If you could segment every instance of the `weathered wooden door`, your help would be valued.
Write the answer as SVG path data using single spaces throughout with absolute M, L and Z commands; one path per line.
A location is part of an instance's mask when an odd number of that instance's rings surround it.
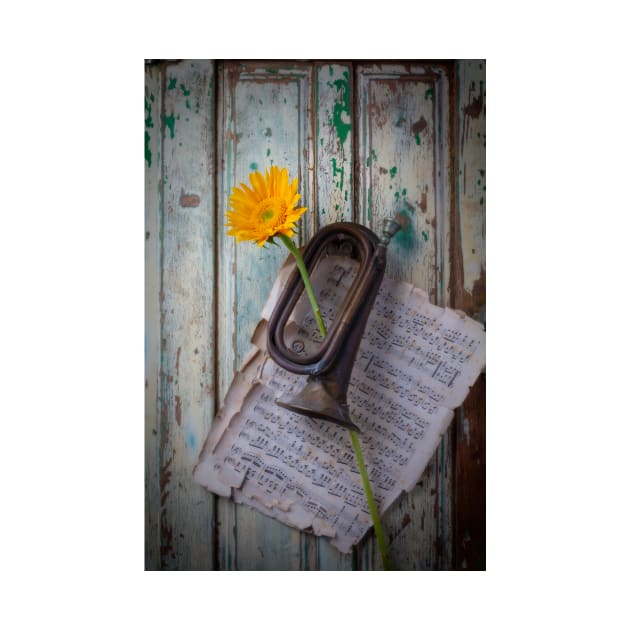
M 184 61 L 147 64 L 145 94 L 146 288 L 146 569 L 372 569 L 381 566 L 373 538 L 369 537 L 351 554 L 339 554 L 325 540 L 291 529 L 248 508 L 214 496 L 193 483 L 191 473 L 212 420 L 248 347 L 252 331 L 285 252 L 274 248 L 261 250 L 251 243 L 236 244 L 224 227 L 224 213 L 231 188 L 246 180 L 251 170 L 263 170 L 273 164 L 287 167 L 291 176 L 299 178 L 303 201 L 309 210 L 302 222 L 300 240 L 308 239 L 321 226 L 337 221 L 356 221 L 379 231 L 384 217 L 397 213 L 404 227 L 390 247 L 387 274 L 409 281 L 427 291 L 436 303 L 462 309 L 479 320 L 485 318 L 485 65 L 484 61 L 436 62 L 250 62 Z M 396 501 L 383 520 L 394 564 L 401 569 L 485 569 L 485 376 L 480 377 L 415 490 Z

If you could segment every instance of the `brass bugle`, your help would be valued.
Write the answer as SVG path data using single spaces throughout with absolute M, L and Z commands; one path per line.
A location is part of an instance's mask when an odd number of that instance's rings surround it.
M 267 345 L 270 356 L 281 367 L 291 372 L 308 376 L 307 383 L 297 396 L 284 396 L 275 401 L 278 405 L 295 413 L 329 421 L 356 431 L 360 429 L 351 421 L 347 401 L 347 390 L 356 354 L 372 307 L 384 276 L 386 261 L 386 249 L 392 237 L 401 227 L 394 219 L 385 219 L 383 237 L 379 239 L 370 229 L 358 224 L 342 222 L 323 227 L 309 242 L 302 255 L 310 276 L 321 258 L 332 253 L 340 253 L 358 260 L 358 270 L 350 289 L 339 307 L 332 324 L 316 353 L 311 356 L 301 356 L 286 345 L 284 339 L 285 326 L 305 287 L 296 267 L 279 299 L 269 320 Z

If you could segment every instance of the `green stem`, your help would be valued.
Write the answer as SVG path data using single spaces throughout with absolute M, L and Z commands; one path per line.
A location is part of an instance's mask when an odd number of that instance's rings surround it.
M 374 526 L 375 533 L 382 557 L 384 570 L 388 570 L 392 568 L 387 551 L 387 547 L 377 507 L 375 502 L 365 464 L 358 436 L 355 431 L 349 430 L 353 448 L 358 464 L 364 490 Z M 322 337 L 326 336 L 326 330 L 305 263 L 299 250 L 291 239 L 285 235 L 279 234 L 280 239 L 294 256 L 308 295 Z
M 387 551 L 387 547 L 377 507 L 373 495 L 364 461 L 358 436 L 355 431 L 350 430 L 350 434 L 353 447 L 360 471 L 367 500 L 374 526 L 375 533 L 382 557 L 384 570 L 389 570 L 392 568 Z
M 296 263 L 302 278 L 320 331 L 323 338 L 326 334 L 326 330 L 324 322 L 315 296 L 307 269 L 301 254 L 299 250 L 290 238 L 283 234 L 279 234 L 279 237 L 296 259 Z

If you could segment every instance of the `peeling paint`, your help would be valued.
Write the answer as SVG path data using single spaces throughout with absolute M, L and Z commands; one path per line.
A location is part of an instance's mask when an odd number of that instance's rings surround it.
M 173 112 L 169 116 L 165 116 L 164 119 L 164 123 L 165 127 L 168 127 L 170 131 L 170 138 L 173 139 L 175 134 L 175 117 Z
M 333 107 L 333 112 L 332 119 L 329 119 L 329 125 L 334 126 L 341 145 L 343 146 L 351 129 L 350 93 L 349 80 L 349 74 L 347 70 L 342 73 L 344 78 L 335 80 L 333 83 L 328 83 L 329 87 L 335 86 L 340 96 L 341 101 L 336 101 Z
M 150 137 L 149 133 L 145 130 L 145 159 L 149 168 L 151 167 L 152 163 L 152 154 L 150 148 Z
M 200 196 L 196 194 L 186 194 L 182 189 L 179 202 L 181 207 L 198 207 L 200 204 Z
M 150 101 L 145 96 L 145 159 L 149 168 L 151 167 L 152 163 L 152 153 L 150 149 L 150 135 L 147 129 L 153 128 L 154 124 L 152 118 L 152 108 L 151 104 L 154 100 L 153 93 L 150 96 Z
M 420 208 L 424 214 L 427 210 L 427 190 L 423 191 L 421 195 Z
M 462 435 L 464 440 L 466 441 L 467 445 L 470 445 L 470 422 L 467 417 L 463 417 L 462 420 L 461 427 L 462 425 Z
M 196 446 L 196 437 L 194 433 L 190 428 L 187 432 L 186 439 L 186 445 L 190 450 L 194 451 Z
M 333 173 L 332 175 L 334 179 L 339 173 L 340 177 L 338 187 L 341 191 L 343 189 L 344 167 L 337 167 L 337 163 L 336 158 L 332 158 Z
M 417 236 L 414 229 L 412 217 L 407 210 L 403 209 L 396 213 L 396 218 L 402 227 L 394 237 L 393 242 L 400 246 L 401 249 L 409 251 L 414 249 L 418 246 Z
M 428 124 L 425 118 L 422 115 L 419 120 L 412 124 L 411 130 L 412 134 L 417 135 L 421 133 L 427 128 Z
M 175 395 L 175 416 L 178 426 L 181 426 L 182 417 L 181 398 L 179 395 Z
M 475 119 L 479 118 L 483 110 L 483 81 L 480 81 L 480 91 L 479 95 L 472 100 L 463 110 L 465 115 Z M 473 92 L 475 91 L 475 85 L 473 81 L 470 91 Z

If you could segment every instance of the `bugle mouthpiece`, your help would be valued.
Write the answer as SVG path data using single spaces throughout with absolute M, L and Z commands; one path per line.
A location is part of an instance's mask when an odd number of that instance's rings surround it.
M 388 245 L 391 239 L 401 228 L 401 226 L 399 222 L 392 218 L 385 218 L 383 224 L 383 235 L 380 240 L 380 244 L 384 246 Z

